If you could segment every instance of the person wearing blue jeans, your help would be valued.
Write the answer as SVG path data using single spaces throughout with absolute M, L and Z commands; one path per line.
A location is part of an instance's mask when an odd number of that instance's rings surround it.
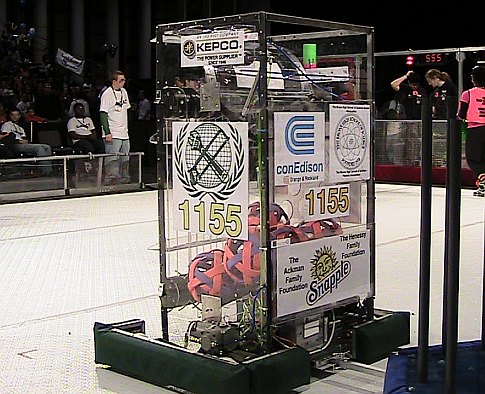
M 120 154 L 119 158 L 113 156 L 105 158 L 105 183 L 129 182 L 129 160 L 130 144 L 128 132 L 128 116 L 127 111 L 131 106 L 127 92 L 124 87 L 126 81 L 125 74 L 121 71 L 114 71 L 111 76 L 111 86 L 105 89 L 101 95 L 100 100 L 100 119 L 102 127 L 102 133 L 105 146 L 105 152 L 109 154 Z
M 29 142 L 23 127 L 19 126 L 18 122 L 21 116 L 20 111 L 15 108 L 9 112 L 10 121 L 6 122 L 2 125 L 1 132 L 4 135 L 14 135 L 15 138 L 13 143 L 8 148 L 13 152 L 19 154 L 25 154 L 36 157 L 44 157 L 52 155 L 52 150 L 49 144 L 34 144 Z M 50 175 L 52 172 L 52 162 L 47 160 L 40 162 L 41 174 L 44 175 Z

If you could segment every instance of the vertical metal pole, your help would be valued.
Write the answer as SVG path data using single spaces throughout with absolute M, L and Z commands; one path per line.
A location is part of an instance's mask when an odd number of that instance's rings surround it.
M 446 184 L 445 207 L 445 229 L 444 250 L 443 273 L 443 284 L 442 307 L 442 352 L 445 356 L 448 343 L 447 342 L 447 333 L 448 309 L 447 305 L 448 301 L 447 294 L 448 294 L 449 272 L 449 233 L 450 229 L 448 212 L 450 212 L 450 194 L 448 188 L 450 184 L 450 169 L 448 166 L 447 168 L 445 180 Z M 450 157 L 450 144 L 451 142 L 449 134 L 449 123 L 447 126 L 446 150 L 447 164 Z
M 258 176 L 261 209 L 260 213 L 261 227 L 261 249 L 264 256 L 264 261 L 261 271 L 265 270 L 265 278 L 263 278 L 266 289 L 264 304 L 266 311 L 266 320 L 264 323 L 266 339 L 266 351 L 270 351 L 272 347 L 272 340 L 271 329 L 273 318 L 273 265 L 271 259 L 270 236 L 269 213 L 270 193 L 269 140 L 267 105 L 267 36 L 269 29 L 266 12 L 259 12 L 259 31 L 260 61 L 259 84 L 260 88 L 258 92 L 259 96 L 260 108 L 258 123 L 259 127 L 258 134 L 260 139 L 259 144 L 260 157 L 259 158 L 259 178 Z
M 212 13 L 212 1 L 210 0 L 203 0 L 203 16 L 209 18 L 213 16 Z
M 38 0 L 31 3 L 34 8 L 34 25 L 36 29 L 36 38 L 32 41 L 33 48 L 33 52 L 34 62 L 38 63 L 42 62 L 44 53 L 46 53 L 48 44 L 50 42 L 49 37 L 49 31 L 48 27 L 49 25 L 48 0 Z M 2 28 L 5 25 L 1 24 Z M 5 18 L 6 20 L 6 14 L 4 14 Z
M 142 183 L 142 157 L 143 153 L 138 153 L 138 182 L 141 188 L 143 186 Z
M 447 326 L 448 316 L 447 297 L 448 291 L 447 289 L 449 280 L 448 277 L 449 270 L 448 266 L 449 262 L 448 247 L 449 238 L 448 231 L 450 231 L 449 220 L 449 216 L 445 214 L 445 244 L 444 265 L 443 270 L 444 274 L 443 278 L 442 317 L 442 353 L 446 355 L 447 343 Z M 458 94 L 461 94 L 463 87 L 463 63 L 465 56 L 463 52 L 458 51 L 455 56 L 458 63 L 458 73 L 459 77 L 458 86 Z M 452 212 L 449 207 L 450 203 L 450 194 L 447 189 L 445 204 L 445 210 Z M 447 161 L 451 155 L 450 148 L 450 139 L 448 134 L 446 143 Z M 450 185 L 450 170 L 449 166 L 446 175 L 446 185 Z M 449 134 L 450 126 L 448 121 L 447 128 Z M 452 115 L 455 116 L 456 112 L 456 106 L 455 111 Z M 460 172 L 461 170 L 461 158 L 460 160 Z M 447 111 L 451 111 L 449 107 Z M 447 113 L 451 115 L 451 112 Z
M 151 66 L 152 62 L 151 55 L 151 45 L 150 40 L 152 37 L 152 20 L 151 16 L 152 8 L 152 0 L 142 0 L 138 2 L 139 5 L 138 9 L 140 13 L 138 17 L 139 18 L 138 35 L 139 39 L 138 44 L 139 48 L 138 65 L 138 77 L 142 79 L 149 79 L 151 76 Z
M 457 104 L 456 97 L 448 97 L 448 120 L 449 156 L 447 159 L 447 166 L 449 173 L 449 183 L 446 190 L 450 193 L 449 203 L 446 207 L 449 227 L 448 236 L 448 267 L 447 296 L 446 347 L 446 370 L 445 375 L 446 393 L 451 394 L 456 392 L 456 366 L 458 331 L 459 266 L 460 238 L 461 179 L 461 131 L 459 123 L 455 116 L 457 108 Z
M 457 85 L 458 91 L 458 97 L 460 96 L 463 91 L 464 87 L 463 88 L 463 83 L 464 67 L 464 62 L 467 54 L 459 49 L 455 55 L 455 58 L 458 64 L 458 87 Z
M 65 196 L 70 195 L 70 192 L 68 182 L 68 181 L 67 162 L 68 158 L 66 155 L 63 159 L 63 177 Z
M 85 54 L 85 4 L 84 0 L 71 0 L 70 5 L 71 9 L 70 30 L 71 35 L 70 50 L 73 55 L 78 56 L 84 59 L 86 57 Z M 77 82 L 82 81 L 82 77 L 76 74 L 72 76 Z
M 484 268 L 482 280 L 482 314 L 481 335 L 481 346 L 482 350 L 485 350 L 485 247 L 484 245 L 484 249 L 482 250 L 483 254 L 483 266 Z M 485 226 L 484 228 L 484 236 L 483 240 L 484 244 L 485 245 Z M 485 222 L 485 216 L 484 218 L 484 224 Z M 485 210 L 484 213 L 485 215 Z
M 418 335 L 418 382 L 423 383 L 427 382 L 428 374 L 428 356 L 429 334 L 430 274 L 431 223 L 432 183 L 432 115 L 430 98 L 424 95 L 422 103 L 422 134 L 421 138 L 422 142 L 421 192 L 421 214 L 420 237 L 420 265 L 419 298 Z
M 109 71 L 113 71 L 119 69 L 120 61 L 120 52 L 122 48 L 120 48 L 120 5 L 118 0 L 108 0 L 105 4 L 105 9 L 106 15 L 109 15 L 109 18 L 106 18 L 105 31 L 106 43 L 112 45 L 118 46 L 118 49 L 113 57 L 108 53 L 105 54 L 106 67 Z M 124 9 L 122 7 L 122 12 Z
M 371 292 L 373 296 L 368 298 L 364 301 L 367 321 L 371 321 L 374 317 L 375 278 L 376 278 L 375 260 L 376 253 L 375 230 L 376 226 L 375 221 L 375 153 L 375 105 L 371 109 L 371 136 L 370 141 L 372 141 L 370 148 L 370 178 L 367 184 L 367 217 L 366 221 L 369 227 L 371 240 L 370 243 L 370 270 Z M 375 87 L 374 47 L 374 33 L 367 35 L 367 60 L 366 60 L 368 80 L 367 87 L 367 97 L 374 97 Z M 362 62 L 362 60 L 359 56 L 357 61 Z
M 156 34 L 156 97 L 158 98 L 156 104 L 156 114 L 157 118 L 156 122 L 157 132 L 159 137 L 157 147 L 157 173 L 158 195 L 159 240 L 159 259 L 160 273 L 159 272 L 160 281 L 162 339 L 169 341 L 168 314 L 168 310 L 163 304 L 164 291 L 163 287 L 166 280 L 166 242 L 165 219 L 165 195 L 168 188 L 167 171 L 167 166 L 163 165 L 165 152 L 164 153 L 166 139 L 162 105 L 162 89 L 164 85 L 165 75 L 165 60 L 163 57 L 163 30 L 158 26 Z

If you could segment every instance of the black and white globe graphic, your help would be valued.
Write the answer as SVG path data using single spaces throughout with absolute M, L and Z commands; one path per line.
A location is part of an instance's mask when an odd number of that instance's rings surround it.
M 341 120 L 337 126 L 335 138 L 335 152 L 340 163 L 347 169 L 353 169 L 359 166 L 362 162 L 365 155 L 367 144 L 367 135 L 364 123 L 356 116 L 352 115 L 348 115 Z
M 196 186 L 208 189 L 214 188 L 219 186 L 227 181 L 231 167 L 232 159 L 232 155 L 231 146 L 229 138 L 219 126 L 211 123 L 203 123 L 190 132 L 188 136 L 185 153 L 185 160 L 188 173 L 192 186 Z

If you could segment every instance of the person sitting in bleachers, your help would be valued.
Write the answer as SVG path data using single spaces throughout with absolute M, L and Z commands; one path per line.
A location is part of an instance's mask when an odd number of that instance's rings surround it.
M 6 133 L 0 133 L 0 159 L 10 159 L 14 158 L 14 155 L 11 149 L 10 150 L 11 146 L 15 143 L 15 137 L 13 133 L 8 132 Z
M 12 159 L 15 157 L 14 154 L 10 148 L 10 146 L 15 138 L 11 132 L 6 134 L 0 133 L 0 159 Z M 0 180 L 4 177 L 10 177 L 16 175 L 17 171 L 14 163 L 8 163 L 0 164 Z
M 25 154 L 36 157 L 52 156 L 52 150 L 50 146 L 46 144 L 36 144 L 30 143 L 23 128 L 18 123 L 21 117 L 20 112 L 16 107 L 9 112 L 10 120 L 2 125 L 1 129 L 1 133 L 5 135 L 14 134 L 15 136 L 15 141 L 9 148 L 16 154 Z M 41 175 L 48 175 L 52 173 L 51 161 L 43 161 L 41 168 Z
M 4 123 L 8 121 L 7 114 L 5 110 L 5 109 L 4 105 L 2 101 L 0 101 L 0 126 Z
M 85 109 L 83 103 L 75 103 L 73 107 L 74 113 L 74 117 L 70 118 L 67 124 L 67 129 L 73 143 L 73 147 L 80 150 L 84 154 L 88 154 L 105 153 L 104 143 L 102 139 L 98 137 L 91 117 L 85 116 Z
M 63 115 L 63 108 L 61 100 L 58 93 L 50 82 L 44 83 L 44 88 L 42 93 L 38 95 L 35 101 L 36 107 L 36 111 L 38 115 L 52 122 L 61 122 Z
M 31 104 L 24 116 L 24 123 L 32 123 L 30 122 L 39 123 L 46 123 L 47 119 L 37 115 L 36 113 L 34 104 Z
M 68 117 L 71 118 L 75 116 L 74 107 L 76 103 L 82 103 L 84 106 L 85 115 L 88 117 L 91 117 L 89 105 L 86 94 L 81 88 L 78 83 L 75 82 L 71 84 L 70 93 L 71 101 L 68 105 L 67 112 Z
M 27 93 L 23 93 L 20 100 L 17 104 L 16 106 L 20 111 L 22 115 L 25 115 L 32 104 L 32 103 Z

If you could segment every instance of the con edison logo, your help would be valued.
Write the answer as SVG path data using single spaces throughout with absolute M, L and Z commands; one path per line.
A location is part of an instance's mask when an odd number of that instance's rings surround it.
M 350 275 L 351 269 L 351 265 L 349 261 L 342 261 L 339 263 L 336 258 L 336 255 L 332 248 L 326 246 L 315 251 L 314 257 L 310 262 L 314 265 L 311 269 L 311 276 L 314 280 L 310 284 L 308 292 L 306 296 L 306 301 L 308 305 L 313 305 L 316 303 L 326 295 L 332 293 L 346 277 Z
M 305 155 L 314 154 L 315 146 L 315 137 L 314 128 L 315 118 L 311 115 L 298 115 L 290 118 L 287 123 L 285 130 L 285 142 L 288 150 L 295 155 Z

